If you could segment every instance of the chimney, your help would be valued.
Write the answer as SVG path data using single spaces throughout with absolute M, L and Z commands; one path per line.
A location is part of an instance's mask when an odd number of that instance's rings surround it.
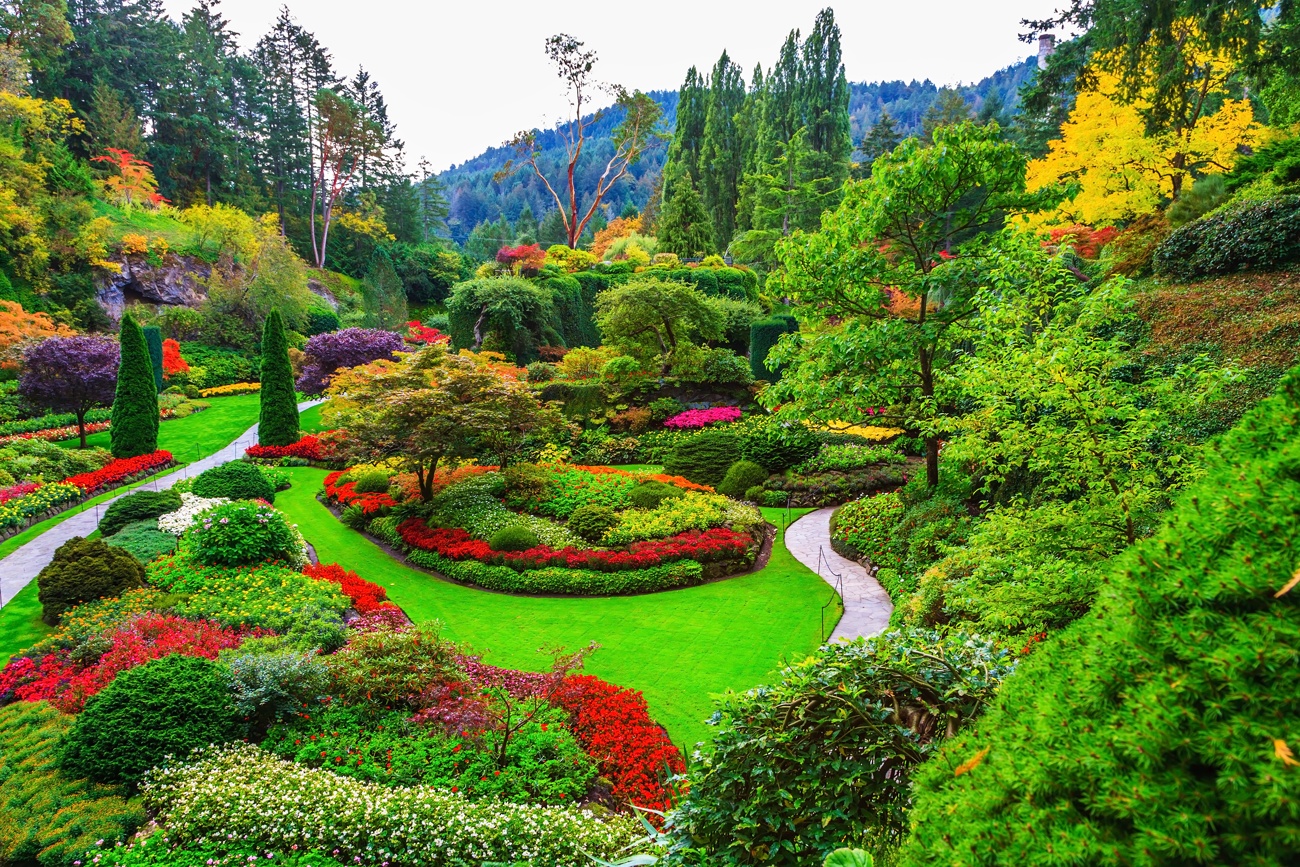
M 1039 35 L 1038 40 L 1038 51 L 1037 62 L 1039 70 L 1047 68 L 1048 60 L 1055 50 L 1056 44 L 1056 38 L 1054 34 L 1049 33 Z

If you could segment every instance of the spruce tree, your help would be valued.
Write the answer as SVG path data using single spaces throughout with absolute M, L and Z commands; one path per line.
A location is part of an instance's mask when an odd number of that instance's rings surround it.
M 300 435 L 299 420 L 293 376 L 283 318 L 277 308 L 273 309 L 266 319 L 261 344 L 259 443 L 264 446 L 286 446 L 297 442 Z
M 898 131 L 893 118 L 887 112 L 882 110 L 882 112 L 861 144 L 860 148 L 863 154 L 865 161 L 869 164 L 884 153 L 890 152 L 901 142 L 902 137 Z
M 148 350 L 156 388 L 159 393 L 163 390 L 163 341 L 161 330 L 158 326 L 144 326 L 142 329 Z
M 149 454 L 157 450 L 159 415 L 156 384 L 143 330 L 129 313 L 122 318 L 120 333 L 120 360 L 111 421 L 111 451 L 115 458 L 126 458 Z
M 658 221 L 657 234 L 659 252 L 670 252 L 685 257 L 710 254 L 716 249 L 713 245 L 713 227 L 702 201 L 688 175 L 672 182 L 674 191 Z
M 744 151 L 736 118 L 744 104 L 746 92 L 742 69 L 724 51 L 714 67 L 710 83 L 707 110 L 700 156 L 700 190 L 712 223 L 716 249 L 726 249 L 735 233 L 737 204 L 739 200 Z

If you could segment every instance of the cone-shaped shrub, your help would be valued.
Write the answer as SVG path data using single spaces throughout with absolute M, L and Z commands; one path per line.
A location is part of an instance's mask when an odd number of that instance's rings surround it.
M 120 360 L 111 419 L 111 451 L 115 458 L 135 457 L 156 451 L 159 420 L 158 393 L 143 331 L 129 313 L 122 318 L 120 333 Z
M 278 310 L 272 310 L 265 321 L 261 350 L 259 444 L 263 446 L 286 446 L 297 442 L 300 436 L 299 421 L 292 368 L 289 357 L 284 322 Z
M 155 385 L 156 391 L 161 392 L 163 388 L 164 377 L 163 362 L 163 340 L 161 330 L 158 326 L 144 326 L 142 329 L 148 349 Z
M 1300 615 L 1300 367 L 1286 376 L 1277 395 L 1262 403 L 1208 453 L 1204 478 L 1186 490 L 1157 533 L 1115 560 L 1091 613 L 1035 649 L 1006 682 L 991 709 L 917 774 L 911 835 L 894 863 L 901 865 L 1084 865 L 1294 864 L 1300 843 Z

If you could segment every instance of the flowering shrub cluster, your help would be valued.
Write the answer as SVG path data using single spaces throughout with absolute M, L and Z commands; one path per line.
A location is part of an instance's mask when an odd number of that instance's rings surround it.
M 365 515 L 379 515 L 396 506 L 397 502 L 387 493 L 358 493 L 355 489 L 355 481 L 349 481 L 340 483 L 340 479 L 346 474 L 347 470 L 334 472 L 326 476 L 324 483 L 325 494 L 327 499 L 341 506 L 357 505 Z
M 182 539 L 183 547 L 201 562 L 211 565 L 235 566 L 275 561 L 283 561 L 299 567 L 306 562 L 305 541 L 296 528 L 289 525 L 282 513 L 260 502 L 237 501 L 220 505 L 201 515 L 186 531 Z
M 69 425 L 51 428 L 47 428 L 0 437 L 0 445 L 15 440 L 39 440 L 55 442 L 79 437 L 79 428 L 74 425 Z M 87 422 L 85 431 L 88 435 L 110 429 L 110 422 L 106 421 L 99 422 Z
M 846 504 L 836 511 L 832 525 L 832 540 L 835 544 L 844 546 L 849 553 L 885 568 L 897 568 L 896 557 L 890 552 L 891 533 L 905 509 L 904 504 L 899 494 L 891 492 L 863 498 Z
M 160 516 L 158 520 L 158 528 L 162 531 L 171 533 L 179 537 L 194 523 L 195 519 L 214 508 L 230 501 L 224 497 L 203 498 L 189 492 L 182 492 L 181 497 L 182 505 L 180 509 Z
M 309 434 L 301 438 L 298 442 L 285 446 L 272 446 L 254 445 L 248 448 L 245 453 L 248 457 L 259 459 L 275 459 L 287 457 L 292 457 L 315 461 L 324 461 L 329 460 L 331 456 L 326 444 L 318 436 Z
M 493 551 L 487 542 L 476 539 L 461 528 L 430 528 L 421 518 L 409 518 L 396 527 L 403 542 L 410 547 L 439 554 L 453 560 L 472 560 L 524 570 L 558 567 L 609 572 L 646 568 L 680 560 L 710 562 L 744 557 L 752 541 L 749 536 L 724 528 L 685 532 L 669 538 L 637 542 L 624 551 L 586 550 L 569 547 L 557 550 L 544 545 L 519 552 Z
M 0 699 L 8 696 L 25 701 L 46 700 L 64 713 L 79 713 L 88 698 L 105 688 L 121 672 L 172 654 L 215 659 L 221 650 L 238 646 L 247 636 L 259 634 L 226 629 L 207 621 L 195 621 L 176 616 L 149 612 L 138 615 L 118 627 L 99 636 L 103 652 L 96 663 L 86 664 L 76 661 L 68 650 L 57 650 L 37 659 L 27 656 L 16 658 L 0 672 Z
M 337 564 L 308 564 L 303 567 L 303 573 L 311 578 L 336 584 L 351 601 L 354 609 L 361 614 L 369 614 L 384 608 L 395 608 L 392 603 L 387 601 L 386 589 L 364 579 L 355 572 L 347 570 Z
M 669 429 L 681 430 L 702 428 L 710 425 L 732 423 L 740 420 L 742 413 L 739 407 L 714 407 L 709 409 L 693 410 L 688 410 L 673 416 L 664 421 L 664 426 Z
M 262 384 L 258 382 L 243 382 L 203 389 L 199 392 L 203 398 L 240 395 L 259 392 Z
M 109 487 L 119 485 L 140 476 L 150 474 L 174 463 L 173 454 L 164 450 L 159 450 L 152 453 L 136 457 L 116 460 L 94 472 L 75 475 L 66 479 L 64 483 L 78 486 L 89 496 Z
M 426 326 L 417 320 L 414 320 L 406 323 L 408 331 L 405 339 L 409 342 L 428 345 L 435 343 L 450 343 L 450 336 L 442 333 L 438 329 Z
M 0 530 L 7 530 L 21 527 L 56 507 L 74 502 L 82 498 L 83 492 L 79 487 L 64 483 L 44 484 L 33 492 L 0 504 Z
M 306 609 L 340 612 L 349 606 L 348 600 L 335 583 L 313 579 L 294 569 L 272 564 L 237 568 L 206 566 L 183 554 L 154 560 L 145 567 L 150 586 L 187 596 L 173 606 L 176 612 L 190 617 L 210 619 L 226 625 L 258 626 L 279 631 L 286 630 L 299 620 Z
M 21 482 L 8 487 L 0 488 L 0 505 L 7 503 L 12 500 L 34 492 L 41 487 L 41 483 L 37 482 Z
M 672 536 L 691 530 L 704 530 L 727 523 L 729 498 L 720 495 L 691 492 L 683 496 L 665 499 L 653 510 L 627 510 L 618 514 L 618 524 L 605 533 L 602 543 L 613 546 L 625 545 L 638 541 Z
M 559 704 L 571 713 L 573 732 L 588 753 L 599 761 L 601 773 L 613 782 L 613 796 L 621 803 L 662 811 L 670 806 L 671 796 L 664 783 L 673 775 L 684 773 L 685 767 L 680 751 L 674 746 L 664 730 L 650 718 L 646 702 L 640 692 L 619 687 L 589 675 L 572 675 L 566 678 L 556 696 Z

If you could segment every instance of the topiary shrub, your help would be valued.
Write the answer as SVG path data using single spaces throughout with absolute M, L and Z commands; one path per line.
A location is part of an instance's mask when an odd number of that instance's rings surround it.
M 110 546 L 103 541 L 73 537 L 57 549 L 52 560 L 37 576 L 38 598 L 42 606 L 42 618 L 47 624 L 56 625 L 63 613 L 79 604 L 101 598 L 120 596 L 124 591 L 144 586 L 145 571 L 140 561 L 122 549 Z
M 751 373 L 755 379 L 776 382 L 781 378 L 781 369 L 771 369 L 766 365 L 767 356 L 783 334 L 797 331 L 797 323 L 792 327 L 790 319 L 785 318 L 771 317 L 754 322 L 750 327 L 749 349 Z
M 390 476 L 382 470 L 374 469 L 364 471 L 350 477 L 354 484 L 354 490 L 359 493 L 386 493 L 389 489 L 391 483 Z
M 618 518 L 613 509 L 597 504 L 589 504 L 578 507 L 570 516 L 568 523 L 569 529 L 581 538 L 592 543 L 599 542 L 606 532 L 618 523 Z
M 288 343 L 283 319 L 278 309 L 272 309 L 265 321 L 261 344 L 261 360 L 259 401 L 260 409 L 258 432 L 259 444 L 265 446 L 290 446 L 300 439 L 300 425 L 293 371 L 288 352 Z
M 1157 273 L 1187 280 L 1248 269 L 1268 268 L 1300 260 L 1300 195 L 1280 195 L 1268 199 L 1243 202 L 1217 211 L 1177 229 L 1156 249 L 1153 261 Z
M 119 674 L 104 690 L 91 697 L 64 739 L 59 765 L 70 776 L 108 783 L 132 784 L 167 755 L 185 757 L 195 748 L 232 741 L 243 735 L 243 726 L 233 706 L 227 677 L 222 666 L 209 659 L 172 654 Z
M 489 540 L 489 546 L 493 551 L 514 552 L 525 551 L 538 546 L 539 542 L 537 535 L 530 528 L 520 525 L 510 525 L 494 533 Z
M 757 464 L 750 461 L 742 460 L 734 463 L 728 470 L 724 478 L 717 486 L 717 492 L 732 497 L 739 499 L 744 497 L 747 490 L 752 487 L 761 485 L 767 479 L 769 474 L 767 470 Z
M 682 476 L 695 483 L 713 486 L 721 481 L 732 464 L 741 458 L 741 440 L 735 433 L 725 430 L 706 430 L 677 445 L 665 461 L 665 473 Z
M 110 537 L 127 525 L 149 519 L 155 519 L 164 514 L 178 510 L 181 506 L 180 494 L 172 489 L 160 491 L 139 491 L 120 497 L 109 505 L 99 523 L 98 528 L 104 537 Z
M 208 565 L 229 566 L 249 565 L 279 560 L 299 566 L 304 560 L 302 536 L 290 527 L 281 513 L 264 505 L 245 502 L 233 502 L 218 506 L 204 513 L 201 520 L 184 533 L 184 547 L 201 562 Z
M 798 424 L 784 424 L 770 420 L 745 434 L 741 443 L 741 454 L 744 459 L 760 465 L 773 473 L 780 473 L 816 456 L 821 448 L 821 443 L 815 433 Z
M 191 491 L 198 496 L 208 498 L 220 497 L 235 500 L 245 500 L 260 499 L 273 503 L 275 494 L 270 484 L 255 465 L 242 461 L 233 461 L 205 471 L 195 478 Z
M 1293 676 L 1300 662 L 1300 593 L 1295 589 L 1300 508 L 1300 368 L 1285 376 L 1278 394 L 1262 403 L 1204 453 L 1205 475 L 1182 492 L 1158 531 L 1111 562 L 1089 615 L 1039 645 L 1006 683 L 977 728 L 955 739 L 916 777 L 911 829 L 895 863 L 907 867 L 940 863 L 1046 865 L 1065 864 L 1294 864 L 1300 787 L 1295 720 L 1300 718 L 1300 680 Z
M 655 509 L 665 500 L 684 496 L 686 491 L 673 485 L 656 481 L 646 481 L 638 484 L 629 490 L 628 495 L 629 501 L 633 507 L 643 509 Z
M 159 411 L 154 371 L 144 333 L 129 312 L 122 319 L 119 338 L 121 347 L 117 383 L 113 402 L 110 435 L 112 453 L 115 458 L 128 458 L 149 454 L 157 450 Z
M 177 547 L 177 537 L 171 533 L 159 530 L 156 519 L 137 522 L 127 525 L 107 541 L 109 545 L 119 548 L 129 553 L 142 563 L 147 563 L 157 558 L 174 552 Z
M 1012 653 L 974 636 L 911 630 L 823 646 L 812 656 L 784 670 L 779 683 L 722 698 L 710 751 L 701 753 L 690 773 L 691 788 L 678 809 L 672 834 L 682 842 L 718 854 L 720 864 L 796 867 L 817 863 L 846 842 L 882 847 L 894 844 L 906 833 L 912 769 L 939 749 L 940 742 L 976 714 L 1014 667 Z

